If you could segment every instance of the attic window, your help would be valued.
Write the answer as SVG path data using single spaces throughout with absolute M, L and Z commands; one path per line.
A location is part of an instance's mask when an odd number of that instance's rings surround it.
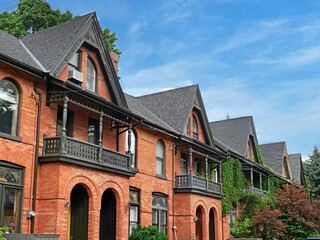
M 96 71 L 94 65 L 90 59 L 88 57 L 87 62 L 87 83 L 86 88 L 94 92 L 96 91 Z
M 76 52 L 70 60 L 69 63 L 69 70 L 75 70 L 79 71 L 80 69 L 80 53 L 78 52 Z
M 251 135 L 248 140 L 247 149 L 246 155 L 248 159 L 253 160 L 254 160 L 254 156 L 253 141 Z
M 197 121 L 195 116 L 193 116 L 193 126 L 192 124 L 193 130 L 193 138 L 197 140 L 198 140 L 198 126 Z

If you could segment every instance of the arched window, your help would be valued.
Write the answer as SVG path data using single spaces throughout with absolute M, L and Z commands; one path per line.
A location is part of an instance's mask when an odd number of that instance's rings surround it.
M 132 132 L 131 130 L 131 140 L 130 153 L 131 151 L 132 156 L 131 165 L 132 168 L 136 168 L 136 135 L 133 130 Z M 126 152 L 128 152 L 129 151 L 128 138 L 128 131 L 126 131 Z
M 18 117 L 19 109 L 20 95 L 17 87 L 12 81 L 5 79 L 0 81 L 0 132 L 8 134 L 15 136 L 17 136 L 18 132 Z
M 196 117 L 193 115 L 193 127 L 192 125 L 193 129 L 193 138 L 197 140 L 198 140 L 198 126 Z
M 166 175 L 165 174 L 164 161 L 164 145 L 162 141 L 160 139 L 157 143 L 156 148 L 156 174 L 162 176 Z
M 97 76 L 96 75 L 96 71 L 94 65 L 90 59 L 88 57 L 87 62 L 87 83 L 86 88 L 94 92 L 96 91 L 96 80 Z

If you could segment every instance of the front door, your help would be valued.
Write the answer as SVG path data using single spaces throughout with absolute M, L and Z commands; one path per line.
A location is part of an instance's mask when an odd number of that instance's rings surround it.
M 100 215 L 100 240 L 115 240 L 116 238 L 116 199 L 114 194 L 112 190 L 111 189 L 107 189 L 104 193 L 102 197 Z
M 211 209 L 209 215 L 209 240 L 215 240 L 215 232 L 214 217 L 214 213 L 213 209 Z
M 73 189 L 71 193 L 71 214 L 70 235 L 70 240 L 87 240 L 88 238 L 88 196 L 87 191 L 82 185 L 78 184 Z

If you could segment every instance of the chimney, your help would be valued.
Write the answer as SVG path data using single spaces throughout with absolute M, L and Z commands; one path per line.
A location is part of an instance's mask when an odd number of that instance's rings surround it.
M 120 56 L 113 52 L 109 52 L 109 54 L 111 58 L 114 68 L 118 76 L 118 65 L 120 57 Z

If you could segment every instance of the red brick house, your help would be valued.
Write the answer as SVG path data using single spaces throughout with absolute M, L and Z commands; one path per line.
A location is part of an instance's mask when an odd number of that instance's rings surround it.
M 190 236 L 196 236 L 200 239 L 227 239 L 228 229 L 224 230 L 225 221 L 221 214 L 221 197 L 220 170 L 221 162 L 226 159 L 226 150 L 213 139 L 198 85 L 139 97 L 132 97 L 123 93 L 111 58 L 105 47 L 96 15 L 91 13 L 59 25 L 19 39 L 0 31 L 0 225 L 11 225 L 16 232 L 27 233 L 58 233 L 62 240 L 103 239 L 128 239 L 131 229 L 139 224 L 146 226 L 153 225 L 173 239 L 177 236 L 181 239 Z

